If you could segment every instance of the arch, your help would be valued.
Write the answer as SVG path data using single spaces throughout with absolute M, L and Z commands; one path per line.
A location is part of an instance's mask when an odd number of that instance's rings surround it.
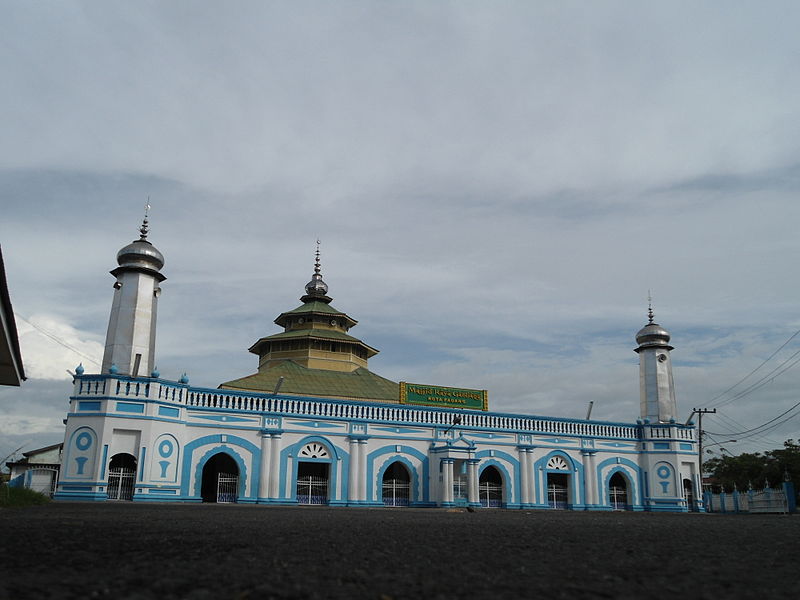
M 178 466 L 180 462 L 181 449 L 178 440 L 172 434 L 162 434 L 157 438 L 153 447 L 153 451 L 150 456 L 151 466 L 150 471 L 151 475 L 151 479 L 161 482 L 175 482 L 178 475 Z
M 634 509 L 640 509 L 642 505 L 642 499 L 641 490 L 644 489 L 642 483 L 643 477 L 643 473 L 640 467 L 635 463 L 627 458 L 617 457 L 613 457 L 600 462 L 596 467 L 596 475 L 597 487 L 599 496 L 598 501 L 604 505 L 608 505 L 608 496 L 609 480 L 615 473 L 620 472 L 626 479 L 629 485 L 628 490 L 628 504 Z
M 417 469 L 411 461 L 407 457 L 400 454 L 396 454 L 386 458 L 379 468 L 376 475 L 375 489 L 382 489 L 387 470 L 395 464 L 400 464 L 406 469 L 409 475 L 409 480 L 408 499 L 409 503 L 419 501 L 420 493 L 420 481 Z
M 239 494 L 240 475 L 241 471 L 236 461 L 229 451 L 221 450 L 210 455 L 206 455 L 201 473 L 200 484 L 200 495 L 203 502 L 214 503 L 229 503 L 236 502 Z
M 479 500 L 482 506 L 486 508 L 498 508 L 503 505 L 504 493 L 503 477 L 498 467 L 493 464 L 484 464 L 479 472 L 478 483 Z
M 629 510 L 631 505 L 630 498 L 630 484 L 624 470 L 616 469 L 609 477 L 606 497 L 612 510 Z
M 288 499 L 297 503 L 298 470 L 300 463 L 308 463 L 327 464 L 327 494 L 326 503 L 337 503 L 340 497 L 347 497 L 347 482 L 346 477 L 339 481 L 340 472 L 347 472 L 349 465 L 349 455 L 325 437 L 313 435 L 304 438 L 282 450 L 280 454 L 280 474 L 281 490 L 288 492 Z M 309 478 L 324 476 L 325 467 L 303 467 L 308 473 L 301 472 L 301 476 Z M 313 452 L 306 456 L 300 456 L 301 451 L 315 443 L 324 447 L 327 456 L 322 456 L 318 449 L 314 458 Z M 307 483 L 312 487 L 314 483 L 310 478 Z M 287 480 L 291 485 L 290 489 L 286 489 Z M 289 473 L 289 461 L 291 457 L 291 473 Z M 313 495 L 313 490 L 309 489 L 309 496 Z
M 375 503 L 377 496 L 377 490 L 381 489 L 383 473 L 382 469 L 394 460 L 399 460 L 410 469 L 412 477 L 412 497 L 414 502 L 429 502 L 429 463 L 427 455 L 412 447 L 403 445 L 399 446 L 393 445 L 380 448 L 367 455 L 367 482 L 372 484 L 367 488 L 367 500 Z M 394 453 L 393 457 L 389 458 L 382 463 L 374 477 L 376 459 L 381 456 Z M 418 460 L 422 471 L 421 475 L 417 466 L 412 462 L 411 458 Z
M 517 490 L 520 490 L 520 464 L 517 458 L 505 452 L 496 450 L 486 450 L 480 451 L 475 454 L 475 458 L 480 459 L 489 459 L 482 462 L 479 470 L 479 474 L 485 466 L 492 465 L 497 467 L 503 476 L 504 488 L 505 495 L 504 500 L 506 506 L 516 508 L 519 506 L 514 503 L 519 502 Z M 508 464 L 508 468 L 504 462 Z
M 197 501 L 201 500 L 201 487 L 202 469 L 205 463 L 215 452 L 222 451 L 229 453 L 236 460 L 240 470 L 238 501 L 255 501 L 252 495 L 257 493 L 260 475 L 259 465 L 261 458 L 260 448 L 251 442 L 240 437 L 228 434 L 206 435 L 196 439 L 184 446 L 183 461 L 181 469 L 181 494 L 185 497 Z M 250 470 L 252 481 L 248 480 L 248 469 L 244 459 L 233 448 L 238 447 L 249 454 L 251 466 Z M 194 452 L 205 446 L 213 446 L 193 465 Z M 246 496 L 247 483 L 250 483 L 251 496 Z M 191 485 L 192 466 L 194 466 L 194 486 Z M 188 494 L 191 486 L 194 495 Z
M 247 468 L 244 459 L 231 447 L 221 445 L 209 449 L 198 461 L 195 470 L 195 475 L 194 496 L 203 502 L 203 473 L 208 462 L 213 459 L 215 455 L 222 453 L 227 454 L 235 463 L 238 469 L 237 500 L 241 498 L 245 495 L 247 476 Z
M 660 461 L 654 465 L 651 480 L 653 483 L 651 491 L 651 496 L 659 496 L 671 498 L 679 497 L 681 492 L 677 489 L 676 476 L 676 469 L 671 463 L 664 461 Z
M 411 495 L 411 470 L 400 460 L 395 460 L 390 462 L 382 468 L 382 501 L 385 506 L 409 506 Z
M 537 504 L 547 507 L 555 504 L 562 508 L 569 509 L 581 508 L 585 505 L 580 501 L 583 491 L 582 485 L 584 468 L 582 464 L 563 450 L 557 449 L 549 452 L 534 462 L 534 471 L 535 491 Z
M 96 432 L 91 427 L 83 426 L 75 430 L 71 436 L 65 452 L 66 458 L 64 462 L 65 468 L 61 479 L 92 479 L 97 469 L 95 465 L 98 445 Z
M 107 495 L 109 500 L 119 500 L 128 501 L 133 499 L 133 492 L 135 483 L 137 463 L 136 457 L 128 453 L 121 452 L 114 455 L 109 459 L 108 472 Z

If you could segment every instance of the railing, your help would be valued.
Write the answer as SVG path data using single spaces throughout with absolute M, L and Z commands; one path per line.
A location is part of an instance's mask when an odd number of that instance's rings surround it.
M 76 377 L 76 396 L 81 398 L 104 396 L 161 400 L 194 408 L 218 409 L 241 412 L 264 413 L 332 419 L 379 421 L 417 426 L 452 426 L 456 416 L 460 419 L 459 428 L 487 429 L 599 438 L 640 440 L 642 426 L 586 421 L 453 409 L 418 407 L 406 405 L 386 405 L 347 400 L 299 398 L 265 394 L 251 394 L 240 392 L 194 388 L 165 381 L 100 375 L 87 375 Z M 693 439 L 693 429 L 670 425 L 666 426 L 650 426 L 651 437 L 672 437 L 671 431 L 676 431 L 679 439 Z

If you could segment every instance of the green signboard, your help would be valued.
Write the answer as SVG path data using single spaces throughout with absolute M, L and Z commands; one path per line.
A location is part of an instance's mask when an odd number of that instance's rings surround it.
M 400 403 L 408 404 L 479 410 L 488 410 L 488 390 L 479 390 L 443 387 L 400 382 Z

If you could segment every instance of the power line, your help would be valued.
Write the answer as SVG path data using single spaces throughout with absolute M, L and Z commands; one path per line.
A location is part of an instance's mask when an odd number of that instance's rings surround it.
M 800 412 L 799 412 L 769 427 L 766 427 L 792 411 L 800 405 L 800 401 L 782 413 L 766 422 L 756 427 L 744 431 L 727 434 L 723 433 L 712 433 L 712 435 L 718 435 L 722 436 L 727 435 L 733 435 L 739 437 L 746 438 L 763 433 L 772 429 L 797 416 Z M 764 430 L 757 433 L 750 433 L 755 432 L 763 428 L 766 428 Z
M 798 350 L 783 362 L 756 382 L 752 384 L 746 389 L 725 401 L 716 404 L 717 408 L 723 406 L 748 395 L 773 381 L 778 377 L 799 363 L 800 363 L 800 357 L 781 370 L 779 370 L 791 360 L 800 355 L 800 350 Z
M 709 406 L 721 406 L 728 403 L 724 401 L 715 405 L 714 402 L 746 381 L 762 367 L 770 361 L 794 339 L 800 334 L 800 329 L 798 329 L 776 350 L 771 354 L 759 365 L 726 390 L 715 396 L 709 401 Z M 737 396 L 727 402 L 731 402 L 742 396 Z M 788 360 L 797 355 L 795 352 Z
M 726 425 L 732 430 L 726 433 L 726 435 L 734 435 L 736 430 L 746 430 L 748 427 L 719 411 L 715 416 L 721 420 L 729 422 L 729 424 L 723 423 L 719 423 L 722 425 Z M 754 439 L 753 441 L 770 446 L 779 446 L 780 442 L 771 439 L 761 434 L 756 434 L 747 437 Z
M 86 354 L 58 337 L 54 334 L 42 328 L 19 314 L 15 312 L 14 315 L 31 326 L 42 334 L 58 344 L 74 352 L 88 361 L 99 366 L 101 363 L 94 358 Z

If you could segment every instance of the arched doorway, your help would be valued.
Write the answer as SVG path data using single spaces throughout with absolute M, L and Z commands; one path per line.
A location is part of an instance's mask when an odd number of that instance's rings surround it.
M 134 487 L 137 462 L 133 455 L 126 453 L 120 453 L 111 457 L 109 465 L 109 471 L 107 493 L 109 500 L 123 500 L 128 501 L 132 500 Z
M 410 475 L 408 470 L 400 461 L 395 461 L 385 470 L 382 480 L 382 498 L 384 506 L 398 506 L 405 507 L 409 505 L 410 493 Z
M 627 510 L 630 504 L 628 498 L 628 486 L 627 481 L 623 475 L 619 472 L 615 472 L 609 480 L 609 503 L 613 511 L 614 510 Z
M 566 510 L 569 506 L 569 494 L 571 469 L 569 464 L 563 456 L 555 455 L 548 460 L 546 467 L 547 501 L 549 508 L 560 510 Z
M 235 503 L 238 497 L 239 475 L 239 468 L 234 459 L 228 453 L 220 452 L 211 457 L 203 467 L 201 487 L 202 502 L 215 503 Z
M 322 443 L 312 442 L 304 446 L 298 454 L 296 489 L 297 504 L 320 505 L 328 504 L 329 496 L 330 462 L 331 456 L 328 450 Z
M 481 473 L 479 479 L 479 497 L 481 506 L 488 508 L 498 508 L 502 506 L 502 477 L 499 471 L 496 467 L 489 465 Z
M 683 493 L 686 503 L 688 511 L 697 511 L 697 505 L 695 501 L 694 487 L 691 480 L 686 477 L 683 481 Z

